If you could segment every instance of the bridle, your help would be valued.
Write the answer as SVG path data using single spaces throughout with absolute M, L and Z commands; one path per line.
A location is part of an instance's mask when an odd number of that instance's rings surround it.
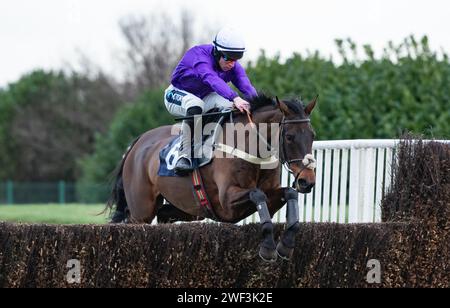
M 286 116 L 283 114 L 282 120 L 278 123 L 280 128 L 279 137 L 279 141 L 278 145 L 281 146 L 281 154 L 278 158 L 281 164 L 286 168 L 289 173 L 294 174 L 294 172 L 290 166 L 292 163 L 301 162 L 301 168 L 299 172 L 296 177 L 296 181 L 303 170 L 308 169 L 314 170 L 316 166 L 316 161 L 312 154 L 308 154 L 303 158 L 298 158 L 287 160 L 286 149 L 286 145 L 284 141 L 285 134 L 284 125 L 291 124 L 296 124 L 311 123 L 310 118 L 302 119 L 286 120 Z M 264 142 L 267 147 L 270 148 L 272 153 L 274 152 L 272 145 L 270 145 L 266 138 L 263 137 L 255 126 L 251 114 L 247 113 L 248 120 L 252 125 L 260 139 Z M 230 113 L 230 119 L 233 123 L 232 113 Z
M 303 170 L 307 168 L 314 169 L 311 167 L 315 167 L 315 161 L 313 157 L 298 158 L 287 160 L 286 145 L 284 141 L 285 134 L 284 125 L 291 124 L 298 124 L 309 123 L 311 122 L 309 118 L 304 119 L 288 120 L 285 119 L 284 115 L 280 123 L 279 144 L 281 147 L 282 152 L 279 158 L 283 166 L 287 169 L 289 173 L 294 174 L 290 166 L 293 163 L 302 162 L 301 169 L 297 176 L 298 177 Z
M 301 172 L 305 169 L 314 169 L 316 165 L 316 162 L 312 154 L 308 154 L 303 158 L 298 158 L 287 160 L 287 156 L 286 145 L 284 141 L 285 135 L 284 125 L 291 124 L 298 124 L 309 123 L 311 122 L 309 118 L 304 119 L 286 120 L 284 114 L 281 122 L 278 123 L 280 128 L 278 145 L 281 147 L 281 155 L 278 156 L 280 162 L 286 169 L 289 173 L 294 174 L 294 172 L 290 166 L 293 163 L 300 162 L 302 163 L 300 171 L 295 178 L 298 178 Z M 266 146 L 270 147 L 273 153 L 273 148 L 266 139 L 260 134 L 258 130 L 255 131 L 261 139 L 265 144 Z M 249 120 L 251 117 L 249 115 Z

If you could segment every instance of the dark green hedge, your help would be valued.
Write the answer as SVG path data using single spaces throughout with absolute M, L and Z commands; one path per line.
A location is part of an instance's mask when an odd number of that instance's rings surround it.
M 322 140 L 337 139 L 396 138 L 406 131 L 410 131 L 430 137 L 450 138 L 450 95 L 448 89 L 450 82 L 450 63 L 447 55 L 431 51 L 426 36 L 419 41 L 413 37 L 409 37 L 399 44 L 389 43 L 384 50 L 383 54 L 375 56 L 371 46 L 357 46 L 350 40 L 337 40 L 337 46 L 340 53 L 340 59 L 327 59 L 317 52 L 307 55 L 295 54 L 282 61 L 281 57 L 268 58 L 263 52 L 256 62 L 250 64 L 248 72 L 250 78 L 257 88 L 279 96 L 302 96 L 305 102 L 320 94 L 319 103 L 313 114 L 312 123 L 316 130 L 318 139 Z M 357 53 L 362 50 L 364 54 Z

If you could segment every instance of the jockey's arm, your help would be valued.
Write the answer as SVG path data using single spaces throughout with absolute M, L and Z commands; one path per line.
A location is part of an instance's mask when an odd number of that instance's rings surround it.
M 195 67 L 197 74 L 201 78 L 202 82 L 210 86 L 216 93 L 232 102 L 239 95 L 229 87 L 225 81 L 218 76 L 215 72 L 211 70 L 207 63 L 198 63 Z
M 251 83 L 243 67 L 242 67 L 237 61 L 234 69 L 234 73 L 231 81 L 236 88 L 243 93 L 246 99 L 250 99 L 257 96 L 257 92 Z

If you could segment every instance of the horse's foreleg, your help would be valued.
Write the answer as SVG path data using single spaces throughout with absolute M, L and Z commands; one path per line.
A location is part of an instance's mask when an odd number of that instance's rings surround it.
M 251 201 L 256 205 L 258 213 L 260 217 L 260 221 L 262 228 L 263 241 L 260 246 L 259 255 L 263 260 L 271 262 L 276 260 L 277 256 L 275 243 L 273 233 L 273 225 L 267 204 L 267 200 L 266 195 L 260 189 L 255 189 L 250 192 L 249 196 Z
M 284 197 L 287 201 L 286 220 L 286 229 L 283 234 L 276 248 L 278 255 L 285 260 L 289 260 L 292 256 L 295 244 L 295 237 L 299 230 L 300 225 L 299 220 L 298 192 L 291 188 L 285 188 L 284 193 Z

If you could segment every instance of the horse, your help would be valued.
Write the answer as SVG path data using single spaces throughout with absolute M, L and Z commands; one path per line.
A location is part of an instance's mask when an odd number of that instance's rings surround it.
M 310 116 L 316 104 L 317 97 L 305 106 L 300 100 L 278 100 L 262 94 L 250 100 L 251 117 L 241 113 L 234 116 L 231 121 L 245 125 L 251 125 L 257 130 L 260 123 L 275 124 L 280 150 L 278 154 L 275 169 L 264 169 L 259 165 L 237 157 L 214 157 L 211 163 L 199 169 L 214 215 L 213 220 L 228 223 L 236 223 L 258 211 L 263 239 L 259 247 L 259 255 L 264 261 L 274 262 L 279 255 L 282 259 L 289 260 L 293 254 L 295 237 L 299 230 L 298 193 L 310 193 L 315 183 L 315 161 L 312 155 L 312 145 L 315 135 L 310 120 Z M 111 210 L 115 210 L 112 223 L 122 222 L 139 224 L 152 222 L 156 217 L 165 216 L 165 222 L 177 220 L 188 221 L 205 219 L 205 213 L 197 204 L 192 191 L 192 184 L 190 176 L 172 177 L 158 176 L 158 170 L 160 163 L 159 152 L 173 139 L 172 126 L 168 125 L 147 131 L 132 143 L 118 166 L 110 199 L 107 205 Z M 286 216 L 287 220 L 285 230 L 276 246 L 274 238 L 272 216 L 287 203 Z M 281 165 L 285 166 L 294 176 L 293 187 L 281 187 L 280 182 Z M 164 198 L 170 204 L 163 204 Z

